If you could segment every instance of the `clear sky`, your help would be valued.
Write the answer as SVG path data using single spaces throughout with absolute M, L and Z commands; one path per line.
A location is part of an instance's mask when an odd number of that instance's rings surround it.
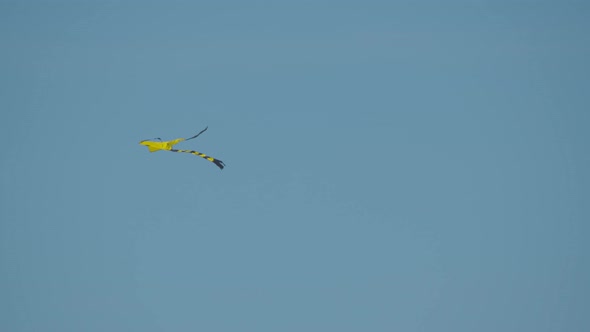
M 0 330 L 13 332 L 192 331 L 322 332 L 383 331 L 521 332 L 590 331 L 590 153 L 590 4 L 586 1 L 465 1 L 70 1 L 0 1 L 0 128 L 3 139 L 0 161 Z M 224 171 L 196 156 L 164 152 L 150 153 L 137 142 L 147 138 L 171 139 L 191 136 L 209 125 L 204 135 L 176 147 L 201 151 L 226 162 Z

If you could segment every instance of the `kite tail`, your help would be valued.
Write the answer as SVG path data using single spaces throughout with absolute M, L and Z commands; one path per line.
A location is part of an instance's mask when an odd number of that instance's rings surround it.
M 226 166 L 225 165 L 222 161 L 212 157 L 206 155 L 197 151 L 190 150 L 172 149 L 169 151 L 176 152 L 189 153 L 203 158 L 209 161 L 214 163 L 216 165 L 221 169 L 222 169 Z

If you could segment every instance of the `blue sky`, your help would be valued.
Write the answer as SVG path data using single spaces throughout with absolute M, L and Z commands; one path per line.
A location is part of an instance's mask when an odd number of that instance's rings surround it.
M 0 126 L 4 139 L 0 168 L 0 326 L 2 331 L 455 331 L 590 331 L 590 326 L 589 174 L 590 5 L 583 1 L 214 1 L 4 1 L 0 2 Z M 227 163 L 223 171 L 199 157 L 161 152 L 151 154 L 137 142 L 152 137 L 167 139 L 192 136 L 208 125 L 204 135 L 176 147 L 201 151 Z

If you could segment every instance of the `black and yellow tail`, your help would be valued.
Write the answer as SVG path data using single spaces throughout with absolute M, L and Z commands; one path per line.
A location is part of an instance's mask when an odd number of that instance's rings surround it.
M 189 153 L 203 158 L 209 161 L 214 163 L 216 165 L 221 169 L 222 169 L 226 166 L 225 165 L 222 161 L 212 157 L 206 155 L 197 151 L 190 150 L 172 149 L 168 151 L 176 152 Z

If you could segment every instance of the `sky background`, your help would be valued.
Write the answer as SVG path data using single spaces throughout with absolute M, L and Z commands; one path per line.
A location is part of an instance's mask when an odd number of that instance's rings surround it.
M 0 161 L 0 331 L 142 331 L 294 331 L 490 331 L 590 331 L 590 157 L 587 146 L 590 141 L 590 4 L 585 1 L 323 1 L 0 1 L 0 129 L 3 139 Z M 182 149 L 196 149 L 226 162 L 225 170 L 191 154 L 151 153 L 137 142 L 152 137 L 167 139 L 192 136 L 206 126 L 210 129 L 197 139 L 176 145 Z

